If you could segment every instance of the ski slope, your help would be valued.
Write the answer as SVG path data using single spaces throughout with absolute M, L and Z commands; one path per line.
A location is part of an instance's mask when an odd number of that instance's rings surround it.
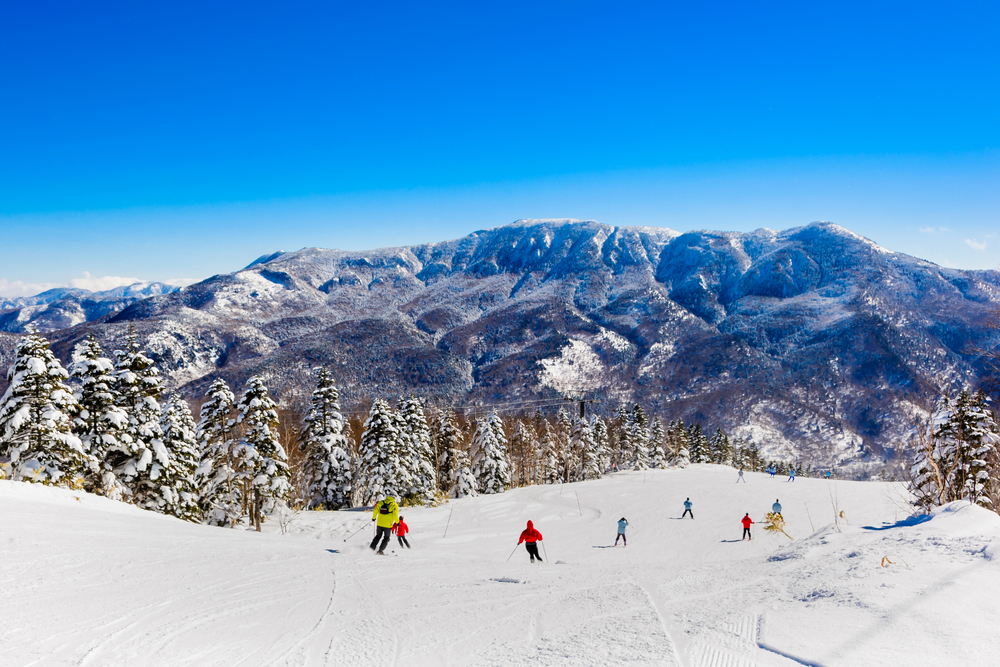
M 294 517 L 284 535 L 273 520 L 264 534 L 192 525 L 88 494 L 13 482 L 0 482 L 0 666 L 53 665 L 495 665 L 681 665 L 688 667 L 915 665 L 995 662 L 991 627 L 1000 612 L 1000 516 L 963 504 L 946 505 L 930 517 L 909 519 L 904 491 L 896 484 L 774 478 L 750 472 L 742 485 L 731 468 L 694 465 L 686 470 L 621 473 L 592 482 L 516 489 L 501 495 L 464 499 L 434 508 L 404 508 L 413 549 L 377 557 L 366 547 L 372 532 L 369 511 L 305 512 Z M 777 497 L 794 541 L 754 526 L 754 541 L 740 541 L 743 513 L 760 522 Z M 528 519 L 544 534 L 544 564 L 530 564 L 522 546 L 506 561 Z M 629 547 L 611 548 L 620 516 L 629 519 Z M 686 496 L 694 503 L 695 520 L 679 519 Z M 838 528 L 833 522 L 836 508 L 844 513 Z

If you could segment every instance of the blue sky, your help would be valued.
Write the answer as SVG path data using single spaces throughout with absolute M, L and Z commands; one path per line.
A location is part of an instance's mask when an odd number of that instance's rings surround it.
M 311 246 L 357 249 L 447 239 L 526 217 L 579 217 L 614 224 L 740 230 L 789 227 L 831 219 L 888 247 L 960 268 L 997 268 L 1000 260 L 1000 56 L 996 48 L 996 4 L 864 3 L 804 7 L 802 3 L 455 3 L 182 3 L 8 3 L 0 12 L 0 221 L 5 252 L 0 268 L 0 295 L 56 284 L 107 286 L 117 278 L 194 279 L 238 269 L 263 252 Z

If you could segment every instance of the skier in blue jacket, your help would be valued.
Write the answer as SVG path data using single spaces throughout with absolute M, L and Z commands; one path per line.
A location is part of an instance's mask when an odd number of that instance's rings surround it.
M 772 512 L 780 516 L 782 511 L 782 508 L 780 504 L 776 498 L 775 502 L 772 506 Z
M 683 503 L 685 508 L 684 512 L 681 517 L 683 520 L 684 516 L 691 514 L 690 515 L 693 520 L 692 503 L 688 497 Z
M 623 541 L 624 546 L 627 546 L 627 541 L 625 533 L 628 525 L 628 521 L 623 517 L 618 521 L 618 533 L 615 542 L 615 546 L 617 546 L 618 540 L 620 537 Z

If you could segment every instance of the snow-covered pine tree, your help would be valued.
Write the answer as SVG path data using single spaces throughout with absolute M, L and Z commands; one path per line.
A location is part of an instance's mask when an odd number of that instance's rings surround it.
M 199 504 L 209 523 L 213 525 L 234 527 L 241 513 L 242 501 L 241 489 L 235 482 L 233 451 L 235 444 L 233 410 L 235 398 L 225 381 L 219 378 L 211 384 L 200 412 L 201 418 L 197 427 L 196 435 L 202 460 L 196 473 L 196 480 L 201 490 Z
M 158 370 L 153 361 L 142 352 L 134 326 L 130 322 L 125 338 L 123 349 L 115 351 L 115 390 L 119 397 L 120 405 L 129 416 L 128 425 L 118 439 L 119 445 L 107 448 L 105 466 L 111 470 L 134 502 L 146 503 L 146 496 L 154 486 L 148 483 L 155 450 L 162 450 L 160 423 L 162 412 L 157 400 L 162 390 L 162 385 Z
M 690 464 L 690 454 L 688 437 L 688 433 L 682 419 L 672 423 L 668 433 L 671 444 L 671 465 L 678 468 L 687 468 Z
M 612 423 L 613 427 L 612 439 L 613 449 L 611 458 L 613 466 L 619 470 L 626 469 L 629 465 L 633 448 L 631 429 L 631 412 L 625 404 L 621 404 Z
M 452 451 L 463 449 L 464 439 L 462 432 L 457 423 L 457 416 L 450 409 L 442 412 L 438 419 L 437 428 L 435 435 L 435 448 L 438 455 L 438 483 L 440 488 L 449 492 L 454 481 L 456 468 L 451 459 Z
M 503 493 L 510 485 L 510 468 L 506 453 L 506 441 L 501 420 L 495 412 L 488 417 L 477 420 L 476 430 L 473 437 L 470 453 L 472 464 L 472 473 L 476 480 L 478 492 L 482 494 L 492 494 Z
M 729 465 L 732 461 L 732 447 L 728 437 L 719 427 L 710 442 L 710 446 L 712 462 L 722 465 Z
M 605 420 L 599 417 L 594 417 L 592 425 L 592 430 L 597 456 L 597 463 L 599 472 L 599 476 L 603 476 L 610 467 L 611 448 L 608 429 Z
M 648 445 L 650 437 L 649 428 L 649 422 L 644 409 L 637 402 L 632 409 L 629 427 L 630 432 L 629 439 L 632 449 L 630 453 L 630 462 L 632 470 L 646 470 L 649 466 Z
M 331 510 L 350 506 L 353 476 L 351 456 L 347 440 L 343 433 L 344 419 L 340 411 L 338 390 L 328 369 L 320 366 L 316 371 L 316 388 L 313 392 L 299 440 L 299 449 L 305 455 L 304 470 L 307 492 L 307 507 L 317 507 Z
M 547 422 L 542 422 L 542 432 L 540 435 L 540 447 L 541 451 L 540 460 L 540 473 L 541 483 L 546 484 L 554 484 L 560 481 L 560 472 L 559 459 L 553 429 L 549 426 Z
M 75 394 L 79 407 L 79 411 L 74 421 L 74 432 L 82 441 L 85 449 L 97 463 L 97 468 L 85 475 L 85 487 L 89 491 L 118 498 L 123 494 L 121 488 L 109 465 L 105 466 L 106 453 L 110 448 L 119 446 L 119 436 L 128 425 L 129 419 L 127 413 L 117 405 L 119 399 L 114 389 L 115 382 L 113 373 L 114 365 L 110 359 L 103 356 L 103 352 L 95 337 L 91 335 L 77 347 L 74 364 L 70 367 L 71 375 L 79 381 L 80 385 Z
M 268 390 L 261 376 L 253 376 L 247 381 L 246 389 L 237 406 L 239 413 L 237 420 L 244 428 L 244 434 L 234 450 L 236 462 L 237 479 L 241 481 L 249 503 L 250 518 L 259 532 L 263 514 L 271 512 L 279 502 L 287 502 L 290 490 L 290 473 L 287 462 L 287 455 L 279 441 L 277 434 L 279 423 L 275 402 L 268 396 Z
M 405 424 L 409 440 L 409 455 L 405 460 L 411 481 L 411 491 L 407 500 L 415 505 L 435 502 L 438 492 L 431 432 L 420 400 L 412 394 L 399 403 L 399 412 Z
M 196 434 L 196 427 L 187 402 L 175 391 L 169 398 L 161 420 L 162 443 L 166 450 L 166 461 L 165 465 L 157 455 L 149 479 L 160 486 L 158 493 L 147 495 L 144 506 L 148 509 L 165 513 L 193 522 L 201 522 L 203 514 L 199 505 L 195 476 L 200 457 Z M 157 465 L 162 467 L 157 476 Z
M 995 423 L 982 392 L 973 398 L 964 390 L 956 401 L 943 399 L 935 434 L 937 446 L 935 453 L 936 462 L 944 477 L 946 502 L 963 499 L 988 507 L 992 505 L 988 462 L 1000 439 L 996 434 Z
M 535 437 L 530 424 L 526 419 L 518 419 L 515 423 L 514 430 L 511 437 L 510 450 L 517 453 L 516 478 L 515 482 L 517 486 L 526 486 L 533 483 L 535 472 L 537 447 L 535 441 Z
M 648 448 L 650 461 L 649 466 L 653 469 L 660 469 L 666 467 L 666 458 L 664 450 L 664 445 L 666 437 L 665 431 L 659 416 L 653 420 L 650 430 L 650 436 Z
M 478 495 L 476 479 L 471 470 L 472 465 L 467 452 L 459 448 L 450 450 L 448 457 L 450 466 L 449 497 L 458 498 L 474 496 Z
M 688 431 L 688 439 L 689 445 L 688 447 L 691 463 L 712 463 L 712 457 L 711 448 L 707 438 L 704 434 L 701 425 L 696 423 Z
M 572 433 L 573 427 L 572 422 L 566 410 L 561 408 L 558 413 L 552 434 L 556 447 L 556 451 L 559 458 L 559 478 L 565 482 L 570 481 L 571 472 L 573 468 L 574 460 L 572 445 Z
M 405 471 L 398 457 L 402 435 L 398 430 L 398 423 L 388 403 L 383 399 L 375 399 L 365 423 L 359 447 L 357 476 L 355 485 L 359 506 L 371 505 L 388 495 L 396 495 L 404 485 L 401 480 L 404 476 Z
M 73 418 L 78 409 L 77 402 L 65 381 L 69 375 L 50 349 L 48 341 L 31 330 L 19 342 L 7 376 L 9 387 L 0 401 L 0 457 L 9 457 L 8 474 L 11 479 L 83 488 L 85 476 L 96 471 L 96 461 L 87 453 L 81 440 L 72 432 Z
M 598 479 L 603 476 L 604 469 L 601 462 L 602 455 L 600 451 L 591 425 L 582 418 L 578 418 L 577 422 L 574 426 L 578 443 L 581 469 L 578 479 L 583 480 Z

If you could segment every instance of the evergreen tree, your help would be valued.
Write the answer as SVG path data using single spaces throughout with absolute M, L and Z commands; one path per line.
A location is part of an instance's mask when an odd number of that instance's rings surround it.
M 695 424 L 689 429 L 688 436 L 690 459 L 692 463 L 712 463 L 712 458 L 711 448 L 707 438 L 704 434 L 700 424 Z
M 201 418 L 197 427 L 196 436 L 200 451 L 201 463 L 196 473 L 196 480 L 201 491 L 199 502 L 200 508 L 207 517 L 209 524 L 222 526 L 227 525 L 234 526 L 241 513 L 242 501 L 241 489 L 235 482 L 233 450 L 236 443 L 233 432 L 235 421 L 232 415 L 235 398 L 225 381 L 220 378 L 212 382 L 200 411 Z
M 947 501 L 963 499 L 988 507 L 992 505 L 988 461 L 1000 441 L 992 414 L 989 410 L 984 393 L 972 397 L 964 390 L 956 401 L 944 399 L 935 435 L 937 445 L 935 456 L 938 466 L 944 472 L 945 496 Z
M 716 433 L 710 442 L 710 446 L 712 461 L 717 464 L 726 465 L 730 464 L 732 460 L 732 447 L 728 437 L 719 427 Z
M 452 451 L 457 450 L 462 450 L 464 445 L 464 438 L 460 428 L 458 427 L 456 415 L 453 411 L 449 410 L 442 413 L 438 421 L 435 437 L 435 448 L 438 453 L 439 465 L 439 473 L 438 482 L 440 488 L 450 490 L 455 480 L 458 469 L 452 459 Z M 471 462 L 469 466 L 471 471 Z
M 478 495 L 476 479 L 471 470 L 471 463 L 468 455 L 463 449 L 455 448 L 450 451 L 448 458 L 451 466 L 449 488 L 449 496 L 455 498 L 469 497 Z
M 669 437 L 671 441 L 672 451 L 672 458 L 671 462 L 674 467 L 681 468 L 685 468 L 689 466 L 691 461 L 690 456 L 688 433 L 682 420 L 678 420 L 671 428 L 669 432 Z
M 158 455 L 149 479 L 160 486 L 158 490 L 147 495 L 143 504 L 146 508 L 165 513 L 193 522 L 200 522 L 203 516 L 198 500 L 195 474 L 200 458 L 196 435 L 196 427 L 187 402 L 175 392 L 170 396 L 160 424 L 163 435 L 162 444 L 165 449 L 165 456 Z
M 619 469 L 625 469 L 630 465 L 633 449 L 631 426 L 632 418 L 631 411 L 623 404 L 618 407 L 613 424 L 615 437 L 613 439 L 615 446 L 612 456 L 612 463 Z
M 389 405 L 384 399 L 375 399 L 365 424 L 359 447 L 359 461 L 356 485 L 360 500 L 360 505 L 371 505 L 388 495 L 396 495 L 405 484 L 403 466 L 398 457 L 402 435 L 398 430 L 397 422 Z
M 494 412 L 488 417 L 478 420 L 471 448 L 472 473 L 476 480 L 478 492 L 484 494 L 495 494 L 504 492 L 510 485 L 510 470 L 506 454 L 506 441 L 503 431 L 502 422 Z
M 574 428 L 574 439 L 577 443 L 579 453 L 580 469 L 577 479 L 581 480 L 598 479 L 604 474 L 601 465 L 601 456 L 591 426 L 582 418 L 578 418 Z
M 84 475 L 93 474 L 97 463 L 85 450 L 83 442 L 72 432 L 72 419 L 78 409 L 77 402 L 65 381 L 69 375 L 49 348 L 49 341 L 30 330 L 18 343 L 14 361 L 7 374 L 8 388 L 0 402 L 0 457 L 10 457 L 8 475 L 15 480 L 83 487 Z
M 572 434 L 573 429 L 572 422 L 566 410 L 560 408 L 552 434 L 559 463 L 559 478 L 565 482 L 570 481 L 570 477 L 573 467 Z
M 611 455 L 610 436 L 606 422 L 601 417 L 594 417 L 591 428 L 594 441 L 599 476 L 603 476 L 609 469 L 611 465 Z
M 134 326 L 129 324 L 125 339 L 124 349 L 115 351 L 115 389 L 119 397 L 120 404 L 129 417 L 128 425 L 118 439 L 118 446 L 110 446 L 106 452 L 105 467 L 110 469 L 123 487 L 124 492 L 138 502 L 146 503 L 146 496 L 154 485 L 150 477 L 155 449 L 162 449 L 160 425 L 162 412 L 157 400 L 162 390 L 161 379 L 153 361 L 142 353 Z M 142 497 L 135 497 L 138 492 Z
M 630 434 L 628 439 L 631 448 L 630 457 L 630 462 L 632 470 L 647 470 L 649 461 L 648 450 L 650 436 L 648 419 L 641 405 L 635 404 L 632 411 L 629 427 Z
M 421 504 L 433 502 L 438 493 L 431 433 L 421 402 L 411 394 L 409 398 L 400 402 L 400 413 L 405 425 L 408 436 L 409 451 L 405 459 L 411 481 L 411 490 L 407 499 L 413 503 Z
M 105 463 L 108 450 L 119 446 L 119 436 L 127 428 L 129 420 L 127 413 L 117 405 L 119 399 L 114 389 L 114 363 L 103 355 L 103 351 L 92 333 L 77 349 L 76 359 L 71 367 L 71 375 L 81 383 L 75 394 L 80 409 L 74 422 L 74 432 L 81 440 L 85 449 L 93 458 L 98 466 L 86 476 L 85 485 L 88 491 L 97 492 L 114 497 L 121 497 L 121 489 L 113 472 Z
M 510 450 L 518 454 L 520 463 L 517 467 L 516 484 L 521 487 L 533 483 L 536 464 L 536 457 L 537 447 L 535 441 L 535 436 L 529 423 L 522 419 L 518 419 L 515 423 L 514 430 L 511 437 Z
M 344 419 L 340 411 L 338 390 L 328 369 L 320 366 L 316 371 L 316 388 L 313 392 L 299 440 L 299 448 L 305 457 L 303 468 L 308 497 L 307 502 L 308 507 L 320 507 L 331 510 L 350 506 L 352 491 L 352 460 L 347 440 L 343 433 Z
M 236 479 L 243 486 L 244 499 L 249 501 L 250 518 L 259 532 L 264 513 L 272 512 L 278 502 L 287 502 L 290 489 L 287 456 L 277 437 L 279 422 L 274 401 L 268 395 L 268 390 L 261 376 L 253 376 L 247 381 L 246 389 L 237 406 L 239 413 L 237 420 L 244 428 L 244 434 L 234 449 Z
M 666 440 L 666 434 L 661 421 L 657 416 L 653 421 L 650 431 L 650 436 L 648 448 L 651 469 L 661 469 L 666 467 L 666 458 L 664 450 L 664 444 Z
M 560 468 L 559 461 L 553 429 L 544 421 L 542 424 L 543 431 L 541 435 L 540 442 L 541 453 L 540 458 L 540 474 L 542 483 L 547 484 L 554 484 L 560 481 Z

